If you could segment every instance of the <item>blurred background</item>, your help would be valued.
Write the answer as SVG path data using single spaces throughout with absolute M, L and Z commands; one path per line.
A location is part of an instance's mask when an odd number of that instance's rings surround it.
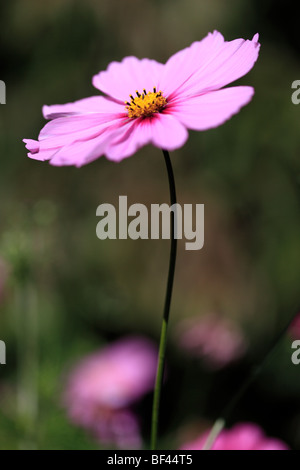
M 159 337 L 168 266 L 169 240 L 99 240 L 96 236 L 96 207 L 105 202 L 118 205 L 118 195 L 127 195 L 129 204 L 137 202 L 147 204 L 169 202 L 167 177 L 161 151 L 151 147 L 142 148 L 136 155 L 117 164 L 102 158 L 82 168 L 56 167 L 28 159 L 22 138 L 36 139 L 44 123 L 41 106 L 74 101 L 98 93 L 91 84 L 91 77 L 110 63 L 128 55 L 153 58 L 163 63 L 174 53 L 217 28 L 227 40 L 252 37 L 258 31 L 262 45 L 259 60 L 249 74 L 235 83 L 255 86 L 255 95 L 252 102 L 223 126 L 206 132 L 191 132 L 186 146 L 171 154 L 177 185 L 178 203 L 205 203 L 205 247 L 199 251 L 185 251 L 184 241 L 179 242 L 167 356 L 167 372 L 163 396 L 160 447 L 175 449 L 211 425 L 248 375 L 253 365 L 260 362 L 275 338 L 299 308 L 300 250 L 300 107 L 291 102 L 291 83 L 300 78 L 300 47 L 297 20 L 292 2 L 238 0 L 186 0 L 66 1 L 12 0 L 0 3 L 0 79 L 6 83 L 6 105 L 0 105 L 0 338 L 6 344 L 6 365 L 0 365 L 0 449 L 86 449 L 119 447 L 115 441 L 107 442 L 72 418 L 63 395 L 70 371 L 84 358 L 129 336 L 143 338 L 157 347 Z M 291 338 L 286 335 L 255 381 L 232 412 L 227 425 L 247 420 L 259 424 L 268 435 L 280 438 L 292 448 L 300 450 L 300 367 L 291 363 Z M 141 447 L 149 446 L 152 393 L 146 388 L 139 398 L 131 397 L 128 404 L 137 421 Z

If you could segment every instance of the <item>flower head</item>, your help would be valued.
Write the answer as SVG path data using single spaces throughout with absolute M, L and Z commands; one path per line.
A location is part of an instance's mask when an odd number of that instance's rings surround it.
M 289 327 L 288 331 L 291 337 L 296 340 L 300 340 L 300 313 L 298 313 L 294 318 Z
M 229 430 L 223 430 L 216 439 L 212 447 L 212 450 L 289 450 L 289 447 L 285 443 L 278 439 L 274 438 L 270 438 L 265 435 L 263 431 L 258 425 L 251 423 L 239 423 Z M 193 441 L 182 446 L 181 448 L 185 450 L 202 450 L 206 442 L 209 433 L 205 433 Z
M 64 403 L 70 418 L 74 423 L 90 431 L 103 443 L 113 443 L 120 447 L 140 447 L 141 441 L 137 416 L 127 407 L 153 388 L 155 379 L 157 351 L 153 344 L 144 338 L 131 337 L 116 342 L 85 358 L 71 371 L 68 377 L 64 394 Z
M 175 54 L 164 64 L 148 59 L 138 59 L 132 56 L 124 58 L 121 62 L 112 62 L 105 71 L 99 73 L 93 77 L 93 85 L 104 94 L 87 98 L 71 103 L 43 107 L 44 117 L 50 120 L 41 131 L 37 140 L 24 139 L 30 158 L 43 161 L 49 160 L 52 165 L 69 165 L 82 166 L 104 155 L 110 160 L 119 161 L 134 154 L 142 146 L 149 144 L 168 150 L 173 150 L 182 146 L 188 138 L 188 129 L 197 130 L 205 130 L 219 126 L 236 113 L 251 100 L 254 92 L 252 87 L 246 86 L 224 87 L 233 81 L 245 75 L 253 66 L 257 59 L 260 47 L 257 34 L 250 40 L 238 39 L 226 42 L 220 32 L 214 31 L 201 40 Z
M 201 358 L 210 368 L 219 369 L 240 358 L 245 353 L 246 347 L 246 341 L 242 333 L 237 326 L 227 319 L 220 318 L 215 315 L 211 315 L 194 319 L 186 320 L 181 322 L 178 329 L 180 333 L 178 336 L 179 345 L 184 351 L 193 356 Z

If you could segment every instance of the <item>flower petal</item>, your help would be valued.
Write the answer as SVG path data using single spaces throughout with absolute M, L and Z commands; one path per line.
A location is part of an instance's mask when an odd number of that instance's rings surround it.
M 184 126 L 181 125 L 179 121 L 172 116 L 167 114 L 160 114 L 158 113 L 149 118 L 142 118 L 133 120 L 133 121 L 125 126 L 124 131 L 108 148 L 105 155 L 110 159 L 115 161 L 119 161 L 134 154 L 138 149 L 145 145 L 150 144 L 160 148 L 172 151 L 182 146 L 188 138 L 188 133 Z
M 55 119 L 47 123 L 41 131 L 39 137 L 39 141 L 25 139 L 26 148 L 31 152 L 27 155 L 31 158 L 39 160 L 50 160 L 50 163 L 57 166 L 64 165 L 70 165 L 81 166 L 103 155 L 107 146 L 121 131 L 124 123 L 128 122 L 128 118 L 111 118 L 115 115 L 97 114 L 89 114 L 85 115 L 72 115 Z
M 159 78 L 162 72 L 164 66 L 154 60 L 144 59 L 137 59 L 136 57 L 130 56 L 131 57 L 126 57 L 120 62 L 114 62 L 110 63 L 106 71 L 102 71 L 93 77 L 92 82 L 95 87 L 111 97 L 120 101 L 123 103 L 129 99 L 129 95 L 134 94 L 136 90 L 140 92 L 145 88 L 148 91 L 152 91 L 153 87 L 157 87 Z
M 102 113 L 104 114 L 93 114 L 79 115 L 57 118 L 50 121 L 41 129 L 39 136 L 39 140 L 42 144 L 45 140 L 48 147 L 57 147 L 71 144 L 72 142 L 91 139 L 101 134 L 105 128 L 119 124 L 121 125 L 122 122 L 128 120 L 128 118 L 118 117 L 114 115 Z
M 246 105 L 251 99 L 254 93 L 254 88 L 246 86 L 241 86 L 237 87 L 232 87 L 210 92 L 202 95 L 183 100 L 169 107 L 166 111 L 174 116 L 185 126 L 189 129 L 198 130 L 204 130 L 216 127 L 220 125 L 230 118 L 240 110 L 242 106 Z
M 204 92 L 221 88 L 246 74 L 253 66 L 258 56 L 260 45 L 258 42 L 258 35 L 255 35 L 252 40 L 237 39 L 232 41 L 225 41 L 221 33 L 214 31 L 199 42 L 195 42 L 189 47 L 180 51 L 171 57 L 166 64 L 161 80 L 159 82 L 159 87 L 169 99 L 180 96 L 189 96 L 198 95 Z
M 95 138 L 89 140 L 76 142 L 70 144 L 62 147 L 55 153 L 50 160 L 50 164 L 56 166 L 74 165 L 80 167 L 91 162 L 96 159 L 104 155 L 107 145 L 118 133 L 116 129 L 107 128 L 104 132 Z
M 181 125 L 179 121 L 172 116 L 165 114 L 155 114 L 152 119 L 150 128 L 151 132 L 151 143 L 155 146 L 159 148 L 167 150 L 172 151 L 183 146 L 188 138 L 188 133 L 185 127 Z
M 44 105 L 42 109 L 45 119 L 54 119 L 60 117 L 66 117 L 66 116 L 79 114 L 104 113 L 122 114 L 126 113 L 125 106 L 115 102 L 105 97 L 101 96 L 93 96 L 73 102 L 60 105 L 52 105 L 50 106 Z
M 34 140 L 30 139 L 23 139 L 23 141 L 25 144 L 26 149 L 30 151 L 26 154 L 29 158 L 41 161 L 45 161 L 44 154 L 43 156 L 40 152 L 40 145 L 39 141 Z

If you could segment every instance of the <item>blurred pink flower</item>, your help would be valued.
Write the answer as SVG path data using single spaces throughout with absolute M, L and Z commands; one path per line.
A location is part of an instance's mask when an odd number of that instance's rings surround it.
M 94 437 L 103 445 L 112 446 L 123 449 L 140 449 L 142 446 L 142 441 L 139 422 L 136 415 L 130 409 L 110 409 L 102 406 L 90 407 L 87 404 L 87 409 L 81 411 L 83 419 L 83 421 L 74 419 L 74 423 L 79 425 L 92 433 Z
M 214 31 L 201 40 L 171 56 L 165 65 L 145 58 L 126 57 L 120 62 L 112 62 L 105 71 L 100 72 L 93 77 L 93 85 L 106 96 L 94 96 L 71 103 L 43 107 L 44 117 L 50 120 L 41 131 L 37 140 L 24 139 L 29 157 L 38 160 L 49 160 L 52 165 L 74 165 L 79 167 L 92 161 L 103 155 L 114 161 L 119 161 L 134 154 L 141 147 L 148 144 L 167 150 L 173 150 L 182 146 L 188 138 L 187 128 L 200 131 L 220 126 L 250 101 L 254 93 L 253 88 L 248 86 L 223 87 L 245 75 L 253 66 L 258 56 L 260 46 L 257 33 L 251 40 L 238 39 L 226 42 L 220 32 Z
M 72 370 L 68 377 L 64 394 L 64 403 L 70 418 L 74 423 L 81 426 L 90 431 L 103 443 L 111 442 L 120 447 L 140 447 L 141 443 L 138 421 L 134 413 L 126 408 L 154 388 L 154 384 L 156 371 L 157 349 L 150 341 L 139 337 L 131 337 L 116 342 L 85 358 Z
M 178 343 L 181 348 L 188 353 L 194 356 L 202 358 L 208 366 L 215 369 L 224 367 L 231 362 L 241 357 L 244 353 L 246 349 L 246 341 L 241 331 L 231 322 L 227 319 L 221 318 L 215 315 L 211 315 L 183 321 L 179 324 L 178 331 Z
M 212 450 L 289 450 L 289 447 L 282 441 L 278 439 L 265 436 L 264 432 L 258 425 L 251 423 L 239 423 L 229 430 L 223 430 L 216 439 L 211 449 Z M 208 433 L 203 434 L 195 440 L 182 446 L 181 449 L 186 450 L 202 450 L 208 436 Z
M 289 327 L 289 333 L 291 337 L 295 340 L 300 340 L 300 313 L 298 313 L 295 317 L 291 323 Z

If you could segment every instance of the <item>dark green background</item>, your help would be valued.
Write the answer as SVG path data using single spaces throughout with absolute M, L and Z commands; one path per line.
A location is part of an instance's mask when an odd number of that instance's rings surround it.
M 186 251 L 180 242 L 172 308 L 168 354 L 169 374 L 164 397 L 161 445 L 176 449 L 192 425 L 197 429 L 216 418 L 255 362 L 259 362 L 274 338 L 299 307 L 300 253 L 300 172 L 299 135 L 300 107 L 291 103 L 292 81 L 300 79 L 298 26 L 294 3 L 270 1 L 126 0 L 71 1 L 10 0 L 0 4 L 0 77 L 7 85 L 7 104 L 0 106 L 0 232 L 1 258 L 6 260 L 10 270 L 0 308 L 0 338 L 7 344 L 7 365 L 0 367 L 0 448 L 80 449 L 97 447 L 97 443 L 69 423 L 60 404 L 64 373 L 78 358 L 125 334 L 139 333 L 158 341 L 168 263 L 169 241 L 101 241 L 96 238 L 96 207 L 103 202 L 117 203 L 119 195 L 127 195 L 129 203 L 139 202 L 146 204 L 168 202 L 167 178 L 161 151 L 151 147 L 143 148 L 134 156 L 116 165 L 103 158 L 83 168 L 56 167 L 27 159 L 22 138 L 35 138 L 45 122 L 41 113 L 41 105 L 69 102 L 98 93 L 91 85 L 92 75 L 107 67 L 108 63 L 128 55 L 153 58 L 164 63 L 172 54 L 217 28 L 227 39 L 250 38 L 259 31 L 262 46 L 259 60 L 249 74 L 237 83 L 255 86 L 255 96 L 250 104 L 223 126 L 203 133 L 190 132 L 189 143 L 171 155 L 177 184 L 178 203 L 205 203 L 205 247 L 198 252 Z M 292 448 L 300 449 L 300 368 L 291 363 L 291 340 L 285 338 L 259 377 L 233 412 L 230 423 L 247 420 L 259 423 L 268 434 L 284 439 Z M 200 361 L 188 359 L 177 347 L 176 328 L 181 319 L 215 312 L 230 318 L 244 330 L 249 344 L 247 355 L 239 364 L 218 372 L 209 372 Z M 145 441 L 149 438 L 150 394 L 138 405 Z

